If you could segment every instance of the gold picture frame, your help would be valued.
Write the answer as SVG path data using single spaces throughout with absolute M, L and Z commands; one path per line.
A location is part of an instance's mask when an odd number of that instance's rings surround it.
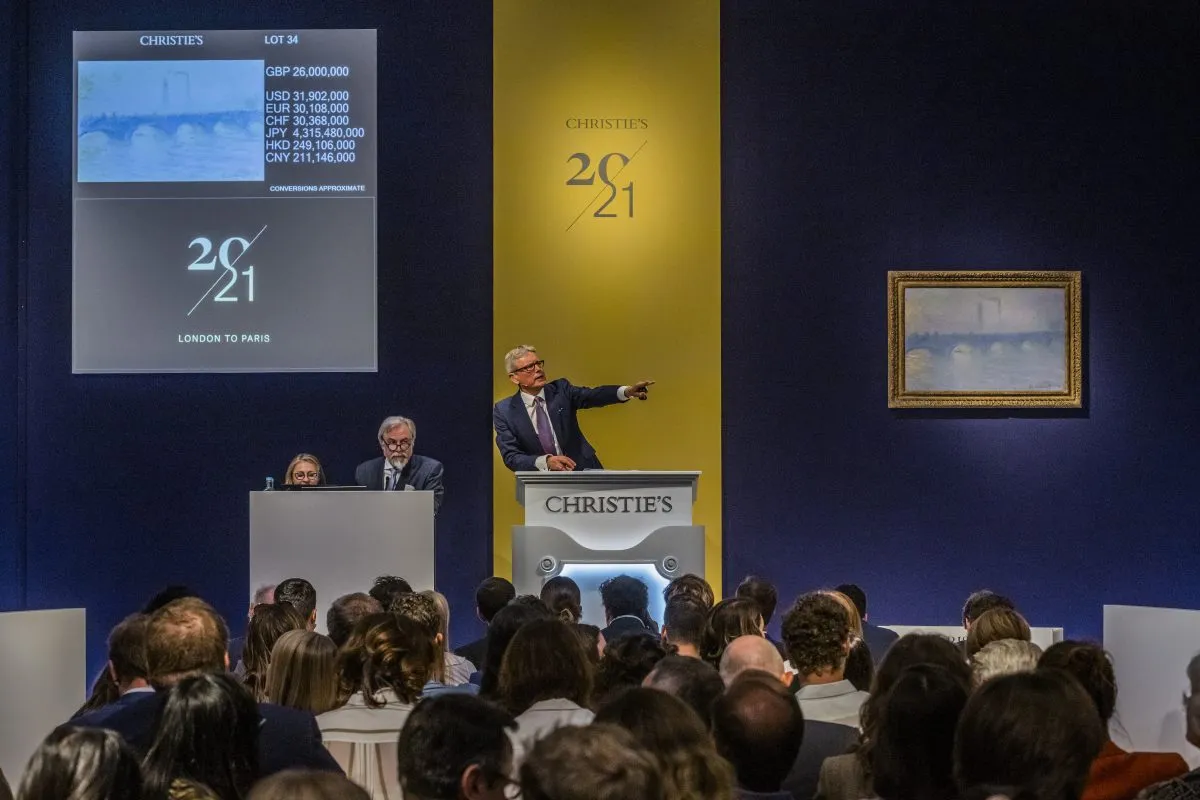
M 977 407 L 1076 408 L 1082 407 L 1082 280 L 1080 271 L 888 271 L 888 407 L 895 408 Z

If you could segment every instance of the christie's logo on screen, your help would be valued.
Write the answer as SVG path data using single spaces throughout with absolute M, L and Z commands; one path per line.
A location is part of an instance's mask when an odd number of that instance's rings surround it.
M 204 36 L 199 34 L 181 35 L 163 35 L 143 35 L 139 37 L 138 41 L 141 46 L 202 46 L 204 43 Z
M 545 502 L 545 507 L 548 512 L 556 514 L 597 513 L 605 514 L 624 513 L 670 513 L 673 509 L 672 499 L 668 496 L 549 496 Z

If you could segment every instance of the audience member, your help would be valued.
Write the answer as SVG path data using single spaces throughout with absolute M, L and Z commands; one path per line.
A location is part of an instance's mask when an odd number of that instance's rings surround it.
M 338 707 L 337 646 L 330 638 L 305 630 L 291 630 L 280 636 L 272 650 L 266 693 L 269 702 L 319 715 Z
M 869 624 L 867 597 L 865 591 L 856 584 L 849 583 L 840 585 L 835 590 L 849 598 L 854 605 L 862 621 L 863 632 L 862 637 L 867 644 L 876 664 L 880 662 L 888 649 L 899 637 L 897 633 L 888 629 Z
M 169 585 L 152 596 L 141 610 L 143 614 L 149 615 L 164 607 L 175 600 L 200 597 L 192 589 L 183 585 Z
M 247 611 L 246 619 L 248 624 L 253 617 L 255 608 L 260 605 L 274 603 L 275 584 L 263 584 L 256 588 L 252 595 Z M 233 671 L 239 679 L 244 678 L 245 670 L 243 659 L 245 643 L 245 635 L 231 638 L 228 647 L 230 663 L 236 665 Z
M 502 800 L 513 769 L 513 748 L 507 733 L 515 726 L 513 717 L 490 703 L 468 695 L 450 694 L 420 702 L 406 721 L 398 742 L 399 762 L 398 773 L 405 800 Z
M 443 661 L 444 669 L 442 681 L 446 686 L 455 687 L 468 685 L 471 677 L 477 670 L 476 665 L 451 650 L 449 636 L 450 611 L 449 602 L 443 594 L 434 590 L 427 590 L 421 593 L 434 601 L 438 617 L 440 641 L 438 644 Z M 469 690 L 474 693 L 474 686 Z
M 18 788 L 17 797 L 21 800 L 144 800 L 143 774 L 138 757 L 116 731 L 64 725 L 56 729 L 45 738 L 30 758 Z
M 224 674 L 228 664 L 227 650 L 228 634 L 224 620 L 205 601 L 189 597 L 174 601 L 150 615 L 146 623 L 145 646 L 148 681 L 157 691 L 107 716 L 84 715 L 73 721 L 80 726 L 108 728 L 121 734 L 135 750 L 144 754 L 153 743 L 155 719 L 165 700 L 167 690 L 186 677 L 211 673 Z M 336 764 L 322 745 L 320 732 L 312 714 L 262 702 L 257 708 L 263 722 L 258 755 L 259 775 L 266 775 L 292 767 L 337 770 Z
M 975 621 L 983 614 L 995 608 L 1002 608 L 1010 610 L 1016 610 L 1016 606 L 1011 599 L 990 590 L 980 590 L 971 594 L 964 603 L 962 610 L 962 626 L 969 631 Z
M 969 677 L 960 670 L 953 672 L 945 667 L 931 664 L 919 664 L 904 670 L 884 697 L 871 753 L 870 771 L 874 794 L 883 800 L 956 800 L 956 791 L 953 776 L 953 752 L 955 731 L 970 691 Z
M 667 603 L 664 615 L 661 637 L 665 645 L 679 655 L 700 660 L 707 620 L 707 612 L 705 606 L 691 597 L 685 595 L 673 598 Z
M 719 667 L 719 673 L 724 685 L 729 686 L 738 675 L 747 670 L 763 671 L 773 675 L 785 688 L 791 684 L 791 674 L 787 672 L 782 658 L 772 643 L 758 635 L 746 635 L 734 639 L 728 646 L 722 656 Z
M 362 618 L 374 614 L 381 613 L 386 610 L 378 600 L 365 593 L 358 592 L 341 596 L 333 602 L 326 615 L 326 625 L 328 636 L 336 646 L 340 647 L 344 645 L 353 629 Z
M 778 593 L 774 584 L 760 576 L 750 575 L 743 579 L 735 591 L 735 596 L 752 600 L 758 607 L 763 619 L 764 637 L 774 645 L 782 657 L 786 660 L 787 656 L 782 643 L 772 639 L 766 630 L 772 619 L 778 604 Z
M 376 578 L 368 594 L 380 604 L 382 610 L 386 611 L 397 597 L 404 594 L 412 593 L 413 589 L 408 581 L 401 577 L 388 575 L 384 575 Z
M 604 648 L 604 642 L 599 627 L 591 624 L 579 623 L 574 627 L 583 642 L 590 661 L 594 667 L 598 664 Z
M 664 604 L 668 604 L 674 599 L 682 597 L 693 600 L 701 604 L 706 612 L 713 607 L 715 600 L 715 594 L 710 584 L 700 576 L 691 573 L 687 573 L 670 581 L 662 592 Z
M 256 783 L 247 797 L 247 800 L 370 800 L 370 795 L 360 786 L 342 775 L 324 772 L 297 770 L 288 770 L 276 774 Z
M 863 625 L 861 617 L 858 612 L 857 608 L 848 596 L 841 592 L 836 590 L 822 590 L 821 593 L 825 594 L 835 599 L 845 610 L 850 623 L 851 634 L 860 639 L 863 638 Z
M 105 708 L 110 709 L 104 714 L 92 713 L 91 718 L 94 724 L 117 710 L 141 699 L 140 694 L 154 692 L 148 683 L 145 656 L 145 638 L 147 615 L 136 613 L 123 619 L 110 633 L 108 640 L 108 660 L 102 675 L 93 686 L 92 694 L 82 708 L 76 712 L 76 717 Z
M 434 659 L 433 643 L 426 630 L 409 618 L 384 613 L 368 616 L 359 622 L 338 658 L 338 676 L 343 706 L 316 717 L 327 747 L 349 777 L 364 787 L 372 797 L 399 797 L 396 741 L 432 670 Z
M 1086 785 L 1090 766 L 1102 747 L 1105 737 L 1101 720 L 1090 697 L 1074 678 L 1060 670 L 1039 669 L 1034 672 L 1002 676 L 986 682 L 968 700 L 957 729 L 954 752 L 954 772 L 959 794 L 996 794 L 998 786 L 1007 797 L 1034 800 L 1079 800 Z
M 844 672 L 844 676 L 857 690 L 868 691 L 873 681 L 875 670 L 875 662 L 869 647 L 864 639 L 854 638 L 847 656 Z
M 275 591 L 276 604 L 287 603 L 299 612 L 305 623 L 308 630 L 315 630 L 317 619 L 316 613 L 317 597 L 315 590 L 310 582 L 301 578 L 289 578 L 277 584 Z
M 248 624 L 244 654 L 244 667 L 242 680 L 258 703 L 267 700 L 267 676 L 272 650 L 278 638 L 288 631 L 306 629 L 306 621 L 297 610 L 286 602 L 272 605 L 265 604 L 258 607 Z
M 171 792 L 173 783 L 178 780 L 192 781 L 206 786 L 221 800 L 242 800 L 259 773 L 258 761 L 260 722 L 257 704 L 248 690 L 233 675 L 208 673 L 184 678 L 170 688 L 158 719 L 154 742 L 144 760 L 146 794 L 150 797 L 167 797 Z
M 606 627 L 601 631 L 608 648 L 619 638 L 631 634 L 653 631 L 648 612 L 649 595 L 647 585 L 640 580 L 627 575 L 620 575 L 604 581 L 598 586 L 604 608 Z
M 871 768 L 873 757 L 872 752 L 876 741 L 883 708 L 888 694 L 905 670 L 920 665 L 930 665 L 944 668 L 959 682 L 970 683 L 971 673 L 961 651 L 953 642 L 941 635 L 914 633 L 900 638 L 889 650 L 875 675 L 869 697 L 861 708 L 861 731 L 855 751 L 849 754 L 835 754 L 820 765 L 816 794 L 825 800 L 857 800 L 876 797 L 872 784 Z
M 594 686 L 594 694 L 598 704 L 602 704 L 623 689 L 640 686 L 656 665 L 665 657 L 666 653 L 657 637 L 649 633 L 623 635 L 615 642 L 607 645 L 596 671 Z
M 516 590 L 510 581 L 499 577 L 489 577 L 480 583 L 476 590 L 476 613 L 479 620 L 489 626 L 497 613 L 516 597 Z M 471 662 L 481 669 L 487 660 L 485 656 L 487 637 L 486 632 L 483 637 L 456 649 L 456 654 Z
M 561 576 L 556 576 L 546 581 L 541 590 L 540 598 L 547 606 L 553 615 L 569 623 L 576 624 L 582 620 L 582 603 L 580 590 L 578 584 L 569 577 Z
M 326 484 L 326 478 L 320 462 L 316 456 L 306 453 L 300 453 L 293 458 L 286 469 L 284 479 L 284 485 L 316 486 Z
M 615 724 L 631 732 L 636 740 L 658 761 L 663 776 L 665 795 L 670 798 L 692 798 L 708 800 L 733 800 L 734 777 L 731 765 L 718 755 L 707 728 L 684 702 L 663 692 L 646 688 L 632 688 L 620 694 L 602 706 L 595 717 L 597 722 Z
M 977 687 L 990 679 L 1001 675 L 1034 670 L 1038 665 L 1038 661 L 1042 654 L 1042 649 L 1033 643 L 1011 639 L 1003 639 L 988 643 L 970 658 L 970 662 L 973 674 L 973 684 Z
M 1118 689 L 1111 659 L 1101 646 L 1092 643 L 1068 640 L 1053 644 L 1038 662 L 1038 667 L 1064 670 L 1076 678 L 1090 696 L 1104 726 L 1105 740 L 1101 751 L 1091 765 L 1088 782 L 1083 794 L 1083 800 L 1131 800 L 1143 789 L 1156 783 L 1181 776 L 1189 770 L 1186 763 L 1177 753 L 1128 752 L 1115 745 L 1108 736 L 1108 726 L 1114 715 Z
M 1024 618 L 1015 610 L 1004 608 L 995 608 L 980 615 L 973 623 L 967 634 L 965 651 L 968 658 L 972 657 L 989 643 L 1008 639 L 1028 642 L 1031 641 L 1031 630 Z
M 843 604 L 830 593 L 813 592 L 800 596 L 783 618 L 783 639 L 792 665 L 798 674 L 802 685 L 796 695 L 806 720 L 826 721 L 852 726 L 857 725 L 861 706 L 867 698 L 867 693 L 856 689 L 844 676 L 845 663 L 851 642 L 851 627 L 850 616 Z
M 430 673 L 422 692 L 431 696 L 443 692 L 451 686 L 446 679 L 446 670 L 444 640 L 442 636 L 440 616 L 436 601 L 424 592 L 415 592 L 398 597 L 388 610 L 392 614 L 412 622 L 423 632 L 429 641 L 433 658 Z
M 548 605 L 537 595 L 529 594 L 515 596 L 511 602 L 512 605 L 520 605 L 530 607 L 549 616 L 553 615 Z
M 718 668 L 726 646 L 736 638 L 748 635 L 764 636 L 763 616 L 757 604 L 752 600 L 741 597 L 720 600 L 709 612 L 705 630 L 702 652 L 703 657 L 713 668 Z
M 804 735 L 804 717 L 795 699 L 775 675 L 756 670 L 738 673 L 725 694 L 715 700 L 711 710 L 713 736 L 717 750 L 734 768 L 739 798 L 769 800 L 792 800 L 793 794 L 781 788 L 799 753 Z M 765 642 L 776 655 L 773 646 Z
M 707 663 L 699 659 L 676 655 L 669 655 L 658 662 L 643 682 L 643 686 L 659 690 L 678 698 L 694 710 L 707 728 L 711 722 L 710 712 L 714 701 L 726 689 L 720 674 Z M 769 646 L 761 637 L 745 637 L 755 639 Z
M 502 661 L 506 650 L 512 638 L 522 626 L 535 620 L 551 618 L 548 611 L 525 605 L 511 604 L 503 608 L 494 615 L 488 629 L 488 637 L 484 651 L 485 659 L 480 670 L 480 695 L 491 700 L 498 700 L 499 679 Z
M 1138 800 L 1198 800 L 1200 796 L 1200 769 L 1196 769 L 1181 776 L 1152 786 L 1142 791 L 1138 796 Z M 1187 672 L 1190 688 L 1189 693 L 1184 695 L 1184 701 L 1186 740 L 1191 746 L 1200 748 L 1200 654 L 1189 662 Z
M 519 783 L 523 800 L 659 800 L 683 800 L 691 797 L 685 795 L 665 794 L 662 772 L 657 763 L 640 745 L 629 732 L 613 725 L 592 725 L 587 727 L 570 727 L 559 729 L 537 743 L 520 768 Z
M 501 704 L 516 717 L 517 730 L 513 736 L 517 763 L 533 743 L 553 729 L 567 725 L 588 725 L 594 715 L 589 709 L 593 682 L 592 665 L 577 634 L 569 624 L 557 618 L 533 620 L 517 631 L 506 649 L 501 666 L 498 695 Z

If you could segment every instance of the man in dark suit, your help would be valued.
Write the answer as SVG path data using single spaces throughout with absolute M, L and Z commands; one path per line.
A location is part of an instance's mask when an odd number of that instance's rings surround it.
M 648 607 L 649 597 L 648 588 L 645 583 L 638 579 L 627 575 L 619 575 L 601 582 L 599 591 L 605 612 L 606 626 L 601 632 L 606 644 L 611 644 L 619 638 L 633 634 L 646 632 L 653 633 L 658 632 L 649 616 Z
M 369 489 L 386 491 L 417 490 L 433 491 L 434 495 L 434 510 L 436 514 L 443 500 L 443 465 L 438 460 L 414 454 L 416 433 L 414 421 L 400 416 L 390 416 L 380 425 L 377 438 L 383 455 L 359 464 L 355 472 L 356 483 Z
M 126 707 L 144 699 L 143 695 L 154 691 L 148 682 L 145 654 L 145 639 L 148 614 L 135 613 L 121 621 L 110 633 L 108 640 L 108 660 L 105 668 L 119 692 L 119 697 L 114 701 L 86 712 L 77 712 L 77 719 L 86 716 L 96 721 L 104 720 Z
M 149 682 L 156 691 L 136 694 L 132 700 L 124 702 L 130 694 L 123 695 L 118 708 L 107 707 L 71 720 L 72 725 L 104 728 L 118 732 L 143 757 L 154 742 L 157 716 L 171 686 L 192 675 L 225 671 L 228 666 L 228 631 L 224 621 L 211 606 L 197 598 L 184 598 L 168 604 L 152 614 L 146 622 L 145 656 Z M 325 748 L 315 718 L 308 712 L 260 702 L 259 778 L 289 768 L 341 771 L 336 762 Z
M 867 598 L 864 590 L 854 584 L 842 584 L 835 589 L 848 596 L 855 606 L 861 618 L 864 639 L 876 665 L 880 664 L 888 649 L 900 637 L 894 631 L 868 624 Z
M 476 612 L 479 619 L 489 626 L 494 616 L 516 596 L 515 586 L 504 578 L 494 576 L 485 579 L 476 588 Z M 485 663 L 487 638 L 486 633 L 483 637 L 455 649 L 455 654 L 471 662 L 480 670 Z
M 564 378 L 547 383 L 543 360 L 539 358 L 535 347 L 524 345 L 509 351 L 505 357 L 505 369 L 518 390 L 513 396 L 495 404 L 493 414 L 496 442 L 506 466 L 513 471 L 566 471 L 604 468 L 579 426 L 577 410 L 621 403 L 633 397 L 642 400 L 648 399 L 647 389 L 654 381 L 643 381 L 627 386 L 576 387 Z

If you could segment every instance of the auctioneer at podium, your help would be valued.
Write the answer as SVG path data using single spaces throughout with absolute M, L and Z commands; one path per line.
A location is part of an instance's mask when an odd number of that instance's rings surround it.
M 544 363 L 533 346 L 521 345 L 508 352 L 504 359 L 506 372 L 519 390 L 512 396 L 495 404 L 493 414 L 497 446 L 506 466 L 512 471 L 564 471 L 602 469 L 602 464 L 578 424 L 577 410 L 616 404 L 632 398 L 646 400 L 653 381 L 642 381 L 626 386 L 576 387 L 564 378 L 547 383 Z

